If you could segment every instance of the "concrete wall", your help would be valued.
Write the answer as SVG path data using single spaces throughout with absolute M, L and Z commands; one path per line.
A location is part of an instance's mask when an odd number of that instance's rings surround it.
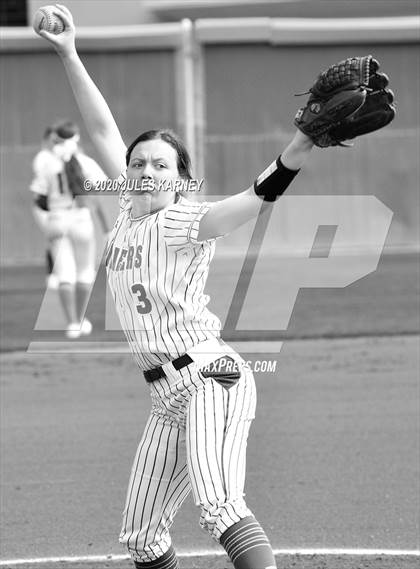
M 420 52 L 416 44 L 384 45 L 331 46 L 291 46 L 241 45 L 207 46 L 205 54 L 207 127 L 206 132 L 206 181 L 211 193 L 225 194 L 248 187 L 257 174 L 281 152 L 293 132 L 293 118 L 297 108 L 304 103 L 306 97 L 295 97 L 293 93 L 306 92 L 318 69 L 353 54 L 360 55 L 371 53 L 381 62 L 382 68 L 391 78 L 391 86 L 395 94 L 397 109 L 396 118 L 387 128 L 356 140 L 353 149 L 315 149 L 304 169 L 293 184 L 292 194 L 374 195 L 395 212 L 387 242 L 388 247 L 418 246 L 420 221 L 419 185 L 420 181 L 419 162 L 420 148 L 419 111 L 419 84 L 415 70 L 420 69 Z
M 1 262 L 22 264 L 40 260 L 43 255 L 43 243 L 42 238 L 32 218 L 31 210 L 32 198 L 28 189 L 31 178 L 31 165 L 33 157 L 38 150 L 45 126 L 63 117 L 76 121 L 82 128 L 82 144 L 87 153 L 96 158 L 76 105 L 61 63 L 55 54 L 47 52 L 36 53 L 2 53 L 0 59 L 1 127 L 0 140 L 1 189 Z M 126 141 L 131 141 L 141 132 L 160 125 L 177 129 L 173 52 L 168 50 L 149 51 L 145 52 L 94 53 L 82 54 L 86 66 L 107 100 Z M 109 198 L 103 198 L 104 205 L 110 212 L 112 219 L 115 214 L 115 204 L 111 204 Z
M 145 23 L 152 20 L 150 10 L 144 7 L 144 2 L 136 0 L 66 0 L 65 4 L 72 13 L 74 20 L 78 26 L 103 26 L 124 25 Z M 37 9 L 49 3 L 44 0 L 27 0 L 28 12 L 28 21 L 32 22 L 35 13 Z
M 357 140 L 354 149 L 315 150 L 293 186 L 293 194 L 375 195 L 395 212 L 387 243 L 388 247 L 419 247 L 419 97 L 418 70 L 420 66 L 418 42 L 396 42 L 394 37 L 393 43 L 319 44 L 270 45 L 262 41 L 221 41 L 203 44 L 204 99 L 202 103 L 203 148 L 207 193 L 215 195 L 227 195 L 248 187 L 258 173 L 280 153 L 293 131 L 292 120 L 297 108 L 304 103 L 305 98 L 296 98 L 293 93 L 305 91 L 310 85 L 318 70 L 351 54 L 361 55 L 371 53 L 381 61 L 383 70 L 391 76 L 398 108 L 396 120 L 386 129 Z M 1 263 L 39 262 L 43 257 L 42 238 L 32 218 L 28 187 L 31 177 L 31 161 L 37 150 L 45 126 L 60 117 L 67 117 L 82 124 L 62 67 L 56 55 L 42 47 L 42 52 L 36 47 L 0 52 L 1 140 L 0 144 L 1 176 Z M 100 51 L 81 50 L 82 59 L 108 101 L 126 141 L 130 142 L 140 131 L 159 126 L 179 129 L 185 121 L 179 101 L 179 65 L 174 48 L 139 48 L 103 50 L 106 41 L 102 40 Z M 94 156 L 88 137 L 82 127 L 82 138 L 85 149 Z
M 246 17 L 306 18 L 377 17 L 412 15 L 419 13 L 418 0 L 399 0 L 395 2 L 390 0 L 308 0 L 290 1 L 268 0 L 245 0 L 241 2 L 228 0 L 201 0 L 197 2 L 193 0 L 66 0 L 65 4 L 71 11 L 78 26 L 98 26 L 125 25 L 164 21 L 178 21 L 184 18 L 194 19 L 201 18 Z M 46 0 L 27 0 L 28 12 L 28 21 L 31 22 L 34 14 L 38 8 L 47 4 Z

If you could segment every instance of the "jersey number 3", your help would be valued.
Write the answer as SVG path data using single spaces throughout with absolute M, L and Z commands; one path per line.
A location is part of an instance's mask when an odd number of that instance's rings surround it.
M 146 314 L 151 312 L 152 306 L 150 301 L 147 297 L 144 287 L 141 283 L 137 283 L 132 285 L 131 289 L 133 293 L 137 296 L 137 301 L 136 308 L 138 313 L 142 314 Z

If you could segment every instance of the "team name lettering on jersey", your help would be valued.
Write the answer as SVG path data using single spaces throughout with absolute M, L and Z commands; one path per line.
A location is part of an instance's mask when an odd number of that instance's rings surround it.
M 116 246 L 111 246 L 107 254 L 106 261 L 106 267 L 111 270 L 118 271 L 131 270 L 133 267 L 138 269 L 141 265 L 142 255 L 142 245 L 137 245 L 136 247 L 130 246 L 127 248 L 120 248 Z

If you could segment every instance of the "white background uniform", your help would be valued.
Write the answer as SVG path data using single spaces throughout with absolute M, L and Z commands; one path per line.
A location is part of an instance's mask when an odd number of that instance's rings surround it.
M 34 215 L 50 245 L 54 261 L 54 271 L 61 282 L 71 283 L 78 282 L 89 283 L 93 282 L 95 275 L 95 247 L 94 226 L 90 209 L 84 205 L 80 197 L 74 198 L 70 190 L 65 172 L 63 161 L 48 149 L 43 149 L 35 157 L 33 163 L 34 178 L 29 189 L 35 194 L 47 197 L 48 211 L 44 211 L 37 207 L 34 208 Z M 93 181 L 106 179 L 104 172 L 93 159 L 79 152 L 76 156 L 86 178 Z
M 197 239 L 200 220 L 210 206 L 183 199 L 158 212 L 130 221 L 131 200 L 123 193 L 120 200 L 121 210 L 110 238 L 107 253 L 107 268 L 109 284 L 120 320 L 138 365 L 143 370 L 162 365 L 167 376 L 151 383 L 152 411 L 135 457 L 127 495 L 120 541 L 127 546 L 134 560 L 146 562 L 160 557 L 168 550 L 171 542 L 168 530 L 180 505 L 192 488 L 195 501 L 201 508 L 200 524 L 217 540 L 230 525 L 251 514 L 243 499 L 246 444 L 250 423 L 254 416 L 256 401 L 254 377 L 238 354 L 220 340 L 220 321 L 205 307 L 209 299 L 203 292 L 211 259 L 214 253 L 215 239 L 199 243 Z M 199 370 L 226 353 L 237 362 L 242 377 L 228 389 L 211 377 L 204 377 Z M 187 352 L 194 362 L 176 372 L 170 361 Z

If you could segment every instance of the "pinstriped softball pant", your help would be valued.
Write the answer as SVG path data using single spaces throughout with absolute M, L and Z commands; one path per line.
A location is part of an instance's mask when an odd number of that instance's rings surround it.
M 252 515 L 244 500 L 245 467 L 247 439 L 250 425 L 255 413 L 256 397 L 253 373 L 247 367 L 240 367 L 241 377 L 235 385 L 227 389 L 212 378 L 204 378 L 194 363 L 178 372 L 169 364 L 164 367 L 167 377 L 151 383 L 152 410 L 134 460 L 127 495 L 120 540 L 127 547 L 134 561 L 146 562 L 159 558 L 168 550 L 171 544 L 169 529 L 179 508 L 191 490 L 196 504 L 201 510 L 200 524 L 216 541 L 231 526 L 243 518 Z M 242 363 L 240 356 L 233 352 L 235 360 Z

